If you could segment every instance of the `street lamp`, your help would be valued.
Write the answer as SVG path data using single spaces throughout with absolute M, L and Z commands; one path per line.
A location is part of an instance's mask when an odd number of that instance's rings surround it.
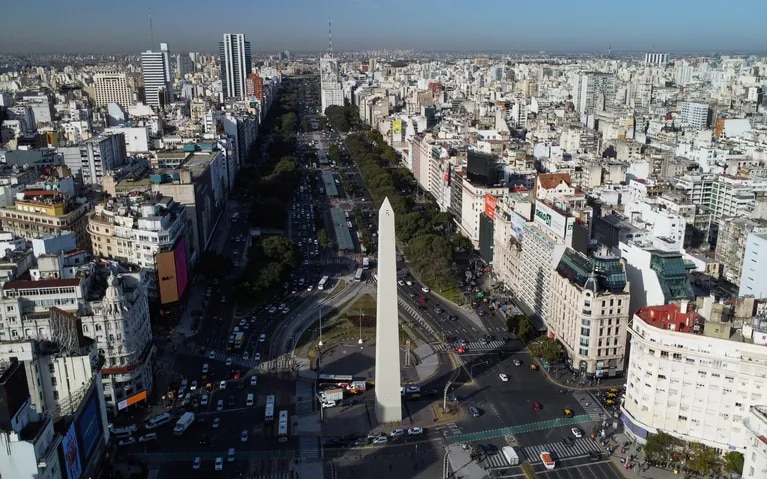
M 359 326 L 359 338 L 358 343 L 360 347 L 360 349 L 363 349 L 362 327 L 362 311 L 360 307 Z

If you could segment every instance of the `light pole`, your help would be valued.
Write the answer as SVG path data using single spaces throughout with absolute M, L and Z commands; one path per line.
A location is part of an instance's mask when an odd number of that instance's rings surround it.
M 322 323 L 321 308 L 320 306 L 319 313 L 319 340 L 317 345 L 318 351 L 318 361 L 317 365 L 318 373 L 318 375 L 321 369 L 321 347 L 323 346 L 322 335 Z
M 362 327 L 362 311 L 360 307 L 359 324 L 359 338 L 358 343 L 360 347 L 360 349 L 363 349 Z
M 449 458 L 450 450 L 451 449 L 447 448 L 443 460 L 443 471 L 442 478 L 444 479 L 448 479 L 449 477 Z

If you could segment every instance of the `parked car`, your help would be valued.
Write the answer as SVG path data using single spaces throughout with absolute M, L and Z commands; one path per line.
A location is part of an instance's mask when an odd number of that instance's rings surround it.
M 391 432 L 390 436 L 393 438 L 394 438 L 406 435 L 406 431 L 403 429 L 395 429 L 395 430 Z
M 136 443 L 136 439 L 132 436 L 130 436 L 119 440 L 118 445 L 120 446 L 124 446 L 131 445 Z
M 213 420 L 212 424 L 212 428 L 216 429 L 219 427 L 220 423 L 220 418 L 217 417 Z
M 214 466 L 215 471 L 222 471 L 223 469 L 223 458 L 221 457 L 216 457 L 215 460 L 215 468 Z
M 243 430 L 241 433 L 240 440 L 241 442 L 246 443 L 248 442 L 249 438 L 249 434 L 247 430 Z
M 138 442 L 147 442 L 154 441 L 158 439 L 158 437 L 157 433 L 151 432 L 153 433 L 148 433 L 143 435 L 138 438 Z
M 195 456 L 193 463 L 193 467 L 192 465 L 193 470 L 200 470 L 201 466 L 201 457 L 197 456 L 196 458 Z
M 479 409 L 473 406 L 469 408 L 469 410 L 473 417 L 480 417 L 481 414 L 480 413 Z
M 420 435 L 424 433 L 424 429 L 420 427 L 414 427 L 409 429 L 408 429 L 407 433 L 412 436 L 416 435 Z
M 509 380 L 507 375 L 503 373 L 500 373 L 499 376 L 500 380 L 504 382 L 508 382 L 508 380 Z

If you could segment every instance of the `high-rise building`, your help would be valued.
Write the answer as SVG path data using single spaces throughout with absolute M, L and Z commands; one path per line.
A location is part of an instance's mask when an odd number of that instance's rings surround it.
M 344 100 L 343 89 L 340 80 L 338 61 L 333 54 L 332 35 L 329 23 L 328 52 L 320 59 L 321 89 L 321 112 L 323 115 L 327 107 L 332 105 L 343 106 Z
M 171 86 L 171 76 L 169 55 L 167 43 L 160 43 L 160 51 L 153 51 L 149 50 L 141 54 L 141 60 L 142 72 L 144 79 L 145 104 L 159 108 L 163 108 L 170 100 Z
M 186 74 L 190 74 L 195 72 L 196 67 L 189 54 L 180 53 L 176 55 L 176 66 L 175 70 L 176 78 L 183 79 Z
M 695 102 L 681 102 L 680 117 L 682 125 L 693 129 L 700 130 L 707 128 L 709 124 L 710 112 L 708 104 Z
M 668 53 L 645 53 L 645 65 L 664 65 L 668 63 L 669 57 Z
M 264 81 L 262 77 L 255 73 L 252 73 L 247 76 L 246 83 L 246 93 L 248 97 L 256 97 L 260 102 L 264 102 Z
M 94 74 L 94 81 L 95 101 L 97 106 L 105 106 L 110 103 L 116 103 L 125 108 L 134 104 L 134 93 L 130 82 L 125 72 L 111 71 L 101 71 Z
M 575 103 L 576 111 L 581 115 L 586 115 L 601 111 L 614 102 L 617 88 L 615 76 L 609 73 L 593 72 L 588 72 L 582 74 L 579 78 L 575 98 Z
M 223 41 L 219 43 L 219 58 L 221 71 L 222 89 L 224 98 L 244 98 L 246 95 L 246 81 L 247 77 L 251 72 L 251 49 L 250 42 L 246 41 L 244 34 L 223 34 Z

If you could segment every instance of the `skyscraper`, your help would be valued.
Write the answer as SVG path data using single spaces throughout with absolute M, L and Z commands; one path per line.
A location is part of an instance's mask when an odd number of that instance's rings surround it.
M 321 86 L 321 102 L 322 114 L 324 114 L 328 106 L 334 105 L 343 106 L 344 102 L 343 90 L 340 80 L 338 61 L 333 55 L 332 34 L 331 26 L 329 21 L 328 51 L 320 60 Z
M 582 115 L 588 115 L 603 110 L 614 102 L 617 88 L 615 76 L 609 73 L 595 72 L 585 72 L 579 78 L 575 97 L 575 103 L 576 111 Z
M 222 90 L 224 98 L 244 98 L 246 95 L 246 78 L 251 72 L 251 48 L 250 43 L 245 40 L 244 34 L 224 34 L 223 41 L 219 43 L 219 57 L 221 70 Z
M 169 102 L 171 90 L 171 82 L 170 61 L 167 43 L 160 43 L 160 51 L 153 51 L 149 50 L 141 54 L 141 60 L 142 72 L 144 79 L 144 87 L 146 104 L 154 107 L 161 108 Z

